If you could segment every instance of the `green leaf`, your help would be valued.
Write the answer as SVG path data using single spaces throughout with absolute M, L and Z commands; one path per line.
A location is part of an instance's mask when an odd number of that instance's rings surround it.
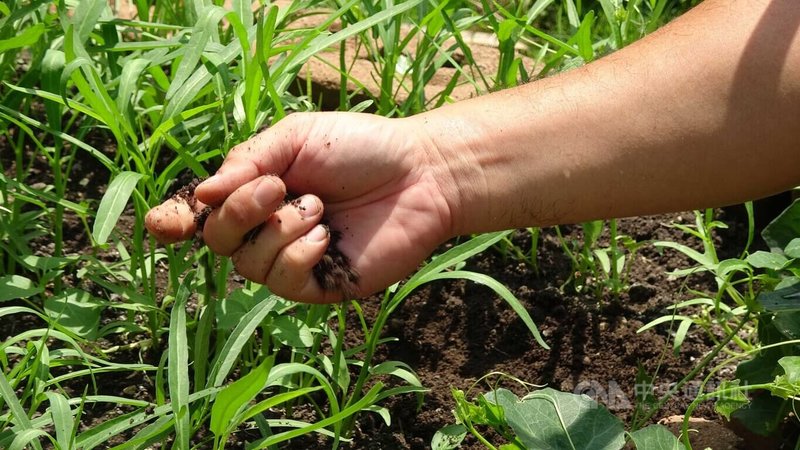
M 190 287 L 192 282 L 194 273 L 190 272 L 184 279 L 179 288 L 172 309 L 170 317 L 168 345 L 168 381 L 170 393 L 170 403 L 176 422 L 175 430 L 176 434 L 174 448 L 188 450 L 190 443 L 190 416 L 188 408 L 189 386 L 189 366 L 188 355 L 189 351 L 186 330 L 186 303 L 191 293 Z
M 548 388 L 531 392 L 521 400 L 508 390 L 498 389 L 495 394 L 498 402 L 503 408 L 506 420 L 523 444 L 528 448 L 536 448 L 580 450 L 619 450 L 624 444 L 624 429 L 620 420 L 612 415 L 608 410 L 587 396 L 561 392 Z
M 31 433 L 35 433 L 42 430 L 34 429 L 28 416 L 25 410 L 22 406 L 18 398 L 5 373 L 0 372 L 0 398 L 2 398 L 11 413 L 10 422 L 15 424 L 18 431 L 14 439 L 14 443 L 17 443 L 17 438 L 24 434 Z M 41 450 L 41 446 L 37 440 L 33 441 L 34 446 L 37 450 Z M 29 441 L 23 440 L 23 445 Z M 40 436 L 36 435 L 30 439 Z
M 218 393 L 211 410 L 210 429 L 217 437 L 224 437 L 228 432 L 229 425 L 232 419 L 265 387 L 273 361 L 272 356 L 265 359 L 260 365 L 238 380 L 226 387 Z
M 296 348 L 307 347 L 311 347 L 314 342 L 313 336 L 308 326 L 295 316 L 283 315 L 273 319 L 272 324 L 273 329 L 272 334 L 278 341 L 284 345 Z
M 240 288 L 235 290 L 224 299 L 220 301 L 216 302 L 216 318 L 218 328 L 226 331 L 235 328 L 246 314 L 255 307 L 259 300 L 255 298 L 254 292 L 243 288 Z
M 96 242 L 101 245 L 106 243 L 139 180 L 141 179 L 143 175 L 135 172 L 125 171 L 117 175 L 111 182 L 99 205 L 93 229 L 93 236 Z
M 793 239 L 800 237 L 800 199 L 796 199 L 793 203 L 768 225 L 764 229 L 761 234 L 764 240 L 772 251 L 781 251 L 786 248 Z
M 726 380 L 722 382 L 717 390 L 719 394 L 715 403 L 715 411 L 729 420 L 732 413 L 749 404 L 749 400 L 743 391 L 736 389 L 740 384 L 740 380 L 736 379 L 737 380 L 730 381 Z
M 636 431 L 630 434 L 637 450 L 685 450 L 685 446 L 663 425 L 654 424 Z
M 44 299 L 44 309 L 46 314 L 61 326 L 84 338 L 91 339 L 96 337 L 103 305 L 100 300 L 93 297 L 86 291 L 75 289 L 69 289 L 57 295 Z
M 27 28 L 17 35 L 8 39 L 0 40 L 0 54 L 10 50 L 30 46 L 37 42 L 45 31 L 45 26 L 43 23 L 39 23 Z
M 588 246 L 590 246 L 597 242 L 603 230 L 604 226 L 604 221 L 600 220 L 593 221 L 585 222 L 581 224 L 584 235 L 584 243 Z
M 28 429 L 15 434 L 14 439 L 8 449 L 9 450 L 23 450 L 27 449 L 29 444 L 35 443 L 36 447 L 40 446 L 38 438 L 48 435 L 45 431 L 40 429 Z
M 778 430 L 790 408 L 790 401 L 781 398 L 769 395 L 760 395 L 753 398 L 748 407 L 741 408 L 733 413 L 732 416 L 754 433 L 765 436 L 770 435 Z
M 504 299 L 517 314 L 529 330 L 538 344 L 546 349 L 550 348 L 544 341 L 529 313 L 509 289 L 493 278 L 486 275 L 468 271 L 460 271 L 445 272 L 432 276 L 430 280 L 445 279 L 466 279 L 489 287 Z
M 25 299 L 43 292 L 43 288 L 34 285 L 33 281 L 25 277 L 18 275 L 8 275 L 0 278 L 0 302 L 3 302 L 16 299 Z
M 207 387 L 221 386 L 224 382 L 245 344 L 252 338 L 253 334 L 267 315 L 272 311 L 279 297 L 273 295 L 266 300 L 259 303 L 243 317 L 237 326 L 231 333 L 215 360 L 207 382 Z
M 756 268 L 776 270 L 777 271 L 783 269 L 784 267 L 789 261 L 786 257 L 781 254 L 777 253 L 761 251 L 756 251 L 748 256 L 746 259 L 747 263 Z
M 452 424 L 439 429 L 432 438 L 431 445 L 431 450 L 452 450 L 460 447 L 461 442 L 465 439 L 467 432 L 466 427 L 462 424 Z
M 784 372 L 784 376 L 786 381 L 792 384 L 796 384 L 800 382 L 800 356 L 787 356 L 782 358 L 778 360 L 779 365 L 783 368 Z
M 66 398 L 62 394 L 55 392 L 45 392 L 50 404 L 50 411 L 56 434 L 56 440 L 62 449 L 66 449 L 73 448 L 71 444 L 74 436 L 75 428 L 75 424 L 70 407 Z
M 377 382 L 361 399 L 339 412 L 319 421 L 304 427 L 275 434 L 255 443 L 252 448 L 255 450 L 269 447 L 279 443 L 320 429 L 340 422 L 364 409 L 366 407 L 374 403 L 380 391 L 383 390 L 383 383 Z
M 783 250 L 785 255 L 792 258 L 800 259 L 800 237 L 792 239 Z
M 104 11 L 108 6 L 107 2 L 99 0 L 81 0 L 77 5 L 73 14 L 72 21 L 77 27 L 76 31 L 80 39 L 80 43 L 85 43 Z
M 763 309 L 768 312 L 791 312 L 800 311 L 800 284 L 795 284 L 770 292 L 763 292 L 757 296 L 756 300 Z

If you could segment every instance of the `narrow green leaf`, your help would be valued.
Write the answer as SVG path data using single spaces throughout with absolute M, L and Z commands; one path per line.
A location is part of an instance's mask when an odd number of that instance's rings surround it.
M 96 242 L 101 245 L 106 243 L 139 180 L 141 179 L 143 175 L 135 172 L 126 171 L 118 174 L 111 182 L 99 205 L 93 229 L 93 236 Z
M 173 413 L 176 419 L 176 436 L 175 447 L 182 450 L 188 450 L 190 445 L 190 418 L 188 408 L 189 386 L 189 377 L 188 344 L 186 332 L 186 304 L 191 292 L 190 288 L 193 278 L 193 273 L 189 273 L 180 285 L 173 305 L 170 320 L 168 346 L 168 381 L 170 393 L 170 401 Z
M 364 396 L 362 399 L 341 411 L 322 420 L 299 429 L 291 430 L 276 434 L 267 438 L 253 446 L 253 450 L 266 448 L 285 441 L 314 431 L 342 421 L 372 404 L 375 400 L 379 392 L 384 388 L 382 382 L 377 382 Z
M 210 429 L 218 438 L 224 437 L 228 433 L 229 425 L 236 426 L 237 423 L 231 424 L 231 420 L 265 387 L 273 361 L 273 357 L 267 357 L 260 365 L 238 380 L 226 387 L 218 393 L 211 410 Z
M 0 53 L 19 48 L 30 46 L 37 42 L 45 31 L 45 25 L 42 23 L 38 23 L 34 25 L 26 28 L 23 31 L 14 37 L 8 39 L 0 40 Z
M 9 450 L 26 450 L 31 443 L 35 447 L 41 448 L 38 438 L 48 435 L 43 429 L 28 429 L 15 434 L 14 439 L 8 449 Z
M 517 314 L 530 331 L 537 343 L 546 349 L 550 348 L 544 341 L 529 313 L 509 289 L 493 278 L 486 275 L 467 271 L 454 271 L 450 272 L 442 272 L 431 279 L 465 279 L 487 286 L 496 292 Z
M 26 444 L 32 441 L 34 448 L 41 450 L 41 446 L 37 440 L 32 440 L 42 435 L 36 433 L 42 431 L 33 428 L 30 420 L 15 393 L 14 390 L 6 377 L 6 374 L 0 371 L 0 395 L 8 407 L 12 415 L 10 421 L 19 427 L 19 432 L 15 438 L 14 443 L 20 438 L 21 449 Z
M 62 394 L 50 391 L 45 393 L 50 404 L 50 413 L 52 417 L 56 435 L 56 440 L 61 449 L 66 449 L 73 448 L 71 444 L 74 436 L 74 428 L 75 424 L 70 407 L 66 398 Z
M 278 296 L 270 296 L 267 300 L 263 301 L 258 304 L 244 316 L 238 325 L 231 333 L 215 361 L 208 379 L 207 387 L 212 387 L 221 386 L 224 382 L 241 351 L 246 342 L 252 338 L 253 334 L 267 315 L 271 312 L 278 300 Z
M 102 0 L 83 0 L 77 3 L 71 22 L 75 24 L 77 33 L 80 38 L 80 43 L 85 43 L 106 7 L 108 7 L 107 3 Z
M 119 83 L 119 88 L 117 92 L 117 109 L 125 116 L 125 120 L 130 123 L 135 123 L 135 118 L 133 114 L 133 109 L 138 81 L 142 73 L 146 70 L 150 63 L 146 58 L 137 58 L 128 61 L 123 65 Z
M 322 389 L 321 385 L 320 386 L 311 387 L 294 389 L 290 391 L 275 395 L 254 405 L 243 412 L 236 417 L 235 423 L 242 423 L 269 409 L 294 399 Z
M 166 94 L 166 98 L 169 102 L 178 91 L 195 71 L 197 66 L 216 25 L 228 12 L 217 6 L 208 6 L 204 11 L 203 15 L 198 21 L 193 30 L 192 35 L 188 43 L 183 46 L 183 56 L 177 69 L 169 89 Z
M 483 251 L 501 240 L 512 232 L 512 230 L 499 232 L 482 234 L 454 247 L 442 254 L 437 256 L 418 271 L 402 286 L 395 296 L 395 298 L 402 299 L 414 289 L 420 285 L 430 281 L 432 275 L 434 275 L 467 259 L 474 255 Z

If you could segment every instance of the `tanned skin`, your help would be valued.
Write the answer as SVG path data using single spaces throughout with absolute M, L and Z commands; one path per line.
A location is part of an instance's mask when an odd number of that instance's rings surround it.
M 330 239 L 327 229 L 319 224 L 324 215 L 341 237 L 337 245 L 361 277 L 353 295 L 364 296 L 381 290 L 412 272 L 442 242 L 457 235 L 529 226 L 539 226 L 730 205 L 776 193 L 800 185 L 800 3 L 796 0 L 708 0 L 643 40 L 579 69 L 407 118 L 390 119 L 364 114 L 336 113 L 295 114 L 232 150 L 215 176 L 198 186 L 196 208 L 214 207 L 202 230 L 206 244 L 215 252 L 232 257 L 238 272 L 287 298 L 309 303 L 342 301 L 341 291 L 323 289 L 312 274 Z M 147 226 L 160 241 L 169 242 L 190 238 L 194 232 L 189 207 L 162 218 L 164 204 L 148 216 Z M 307 209 L 277 208 L 287 191 L 299 194 Z M 255 238 L 244 245 L 246 232 L 265 223 Z

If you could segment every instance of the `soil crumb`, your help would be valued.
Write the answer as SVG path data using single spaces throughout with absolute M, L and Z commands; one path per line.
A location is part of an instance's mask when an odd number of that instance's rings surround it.
M 325 253 L 319 263 L 315 265 L 312 271 L 315 278 L 323 289 L 342 292 L 343 300 L 355 298 L 358 294 L 359 273 L 352 266 L 350 260 L 338 247 L 338 243 L 341 237 L 341 233 L 332 229 L 324 217 L 322 223 L 328 230 L 330 241 Z M 205 178 L 196 178 L 182 187 L 172 195 L 172 199 L 187 203 L 193 211 L 197 203 L 195 192 L 196 187 L 203 182 Z M 201 243 L 203 226 L 209 215 L 214 210 L 209 205 L 194 214 L 194 219 L 197 231 L 196 236 Z M 263 227 L 263 223 L 246 234 L 244 238 L 245 242 L 252 241 Z M 291 199 L 281 205 L 291 204 L 298 208 L 302 207 L 295 196 L 286 196 Z

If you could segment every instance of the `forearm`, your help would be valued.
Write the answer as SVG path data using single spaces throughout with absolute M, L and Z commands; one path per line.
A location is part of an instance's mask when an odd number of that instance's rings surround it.
M 454 216 L 454 234 L 527 226 L 578 222 L 591 219 L 630 216 L 730 204 L 764 196 L 800 183 L 800 1 L 709 0 L 648 38 L 603 59 L 571 72 L 447 107 L 411 118 L 430 134 L 432 143 L 444 154 L 454 184 L 448 193 Z

